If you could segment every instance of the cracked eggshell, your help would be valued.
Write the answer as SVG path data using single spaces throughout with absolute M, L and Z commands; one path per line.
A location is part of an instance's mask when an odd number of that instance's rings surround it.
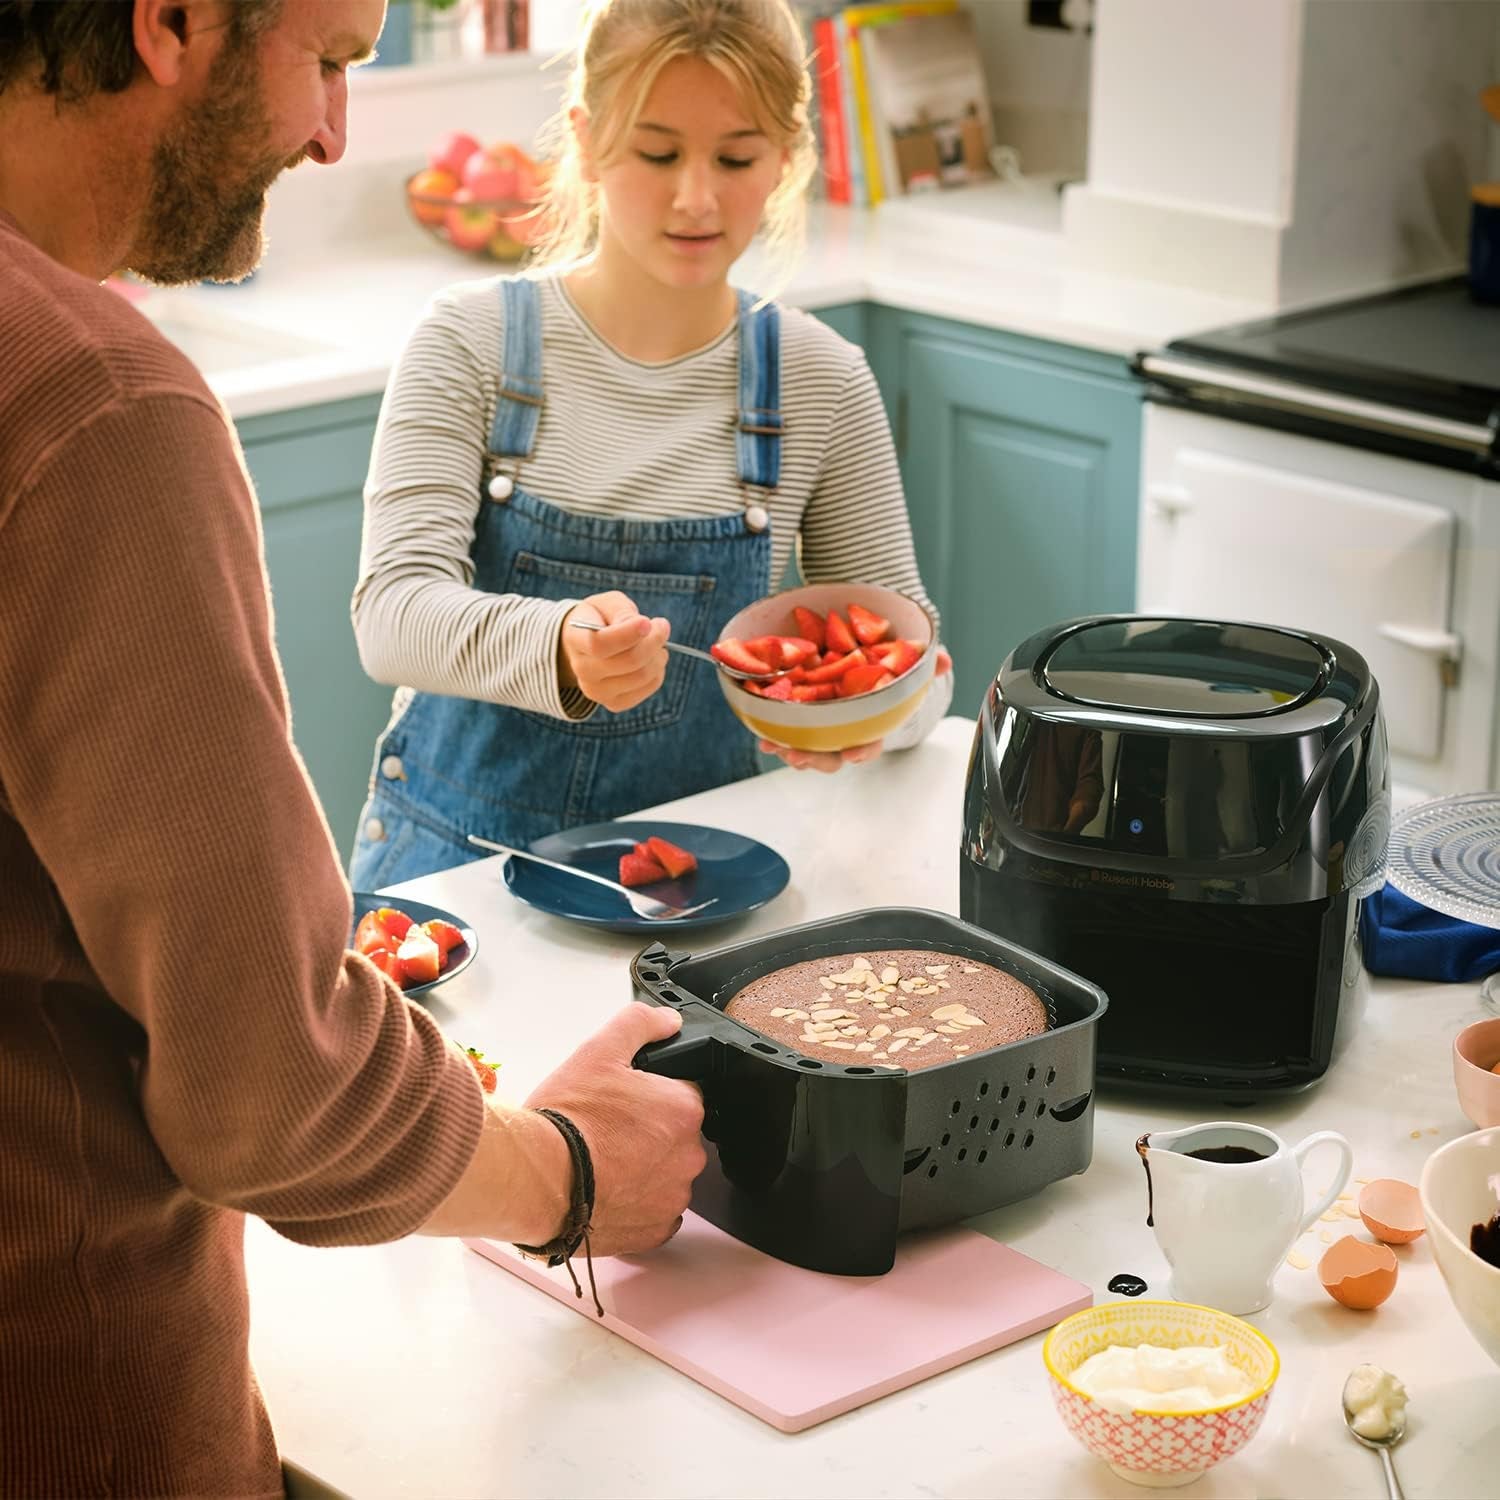
M 1406 1244 L 1420 1237 L 1427 1228 L 1417 1188 L 1413 1185 L 1396 1179 L 1377 1179 L 1366 1184 L 1359 1193 L 1358 1204 L 1359 1214 L 1370 1233 L 1378 1240 L 1387 1244 Z
M 1336 1302 L 1353 1309 L 1366 1310 L 1376 1308 L 1390 1296 L 1396 1284 L 1399 1267 L 1393 1252 L 1386 1245 L 1362 1241 L 1350 1235 L 1337 1240 L 1323 1255 L 1318 1264 L 1318 1273 L 1324 1289 Z

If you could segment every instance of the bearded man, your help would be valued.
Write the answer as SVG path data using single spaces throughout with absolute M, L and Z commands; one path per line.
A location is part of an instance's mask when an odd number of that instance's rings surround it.
M 671 1236 L 703 1159 L 697 1091 L 629 1067 L 637 1048 L 678 1028 L 673 1011 L 627 1006 L 515 1110 L 486 1097 L 465 1056 L 364 957 L 346 951 L 352 905 L 332 841 L 291 741 L 252 496 L 225 416 L 188 360 L 100 281 L 122 267 L 162 283 L 243 277 L 258 262 L 266 189 L 286 166 L 335 163 L 344 151 L 347 69 L 374 45 L 384 0 L 0 0 L 0 971 L 0 1494 L 280 1496 L 284 1489 L 274 1438 L 248 1362 L 242 1215 L 253 1213 L 307 1245 L 369 1244 L 414 1232 L 496 1236 L 568 1254 L 590 1224 L 594 1254 L 644 1249 Z

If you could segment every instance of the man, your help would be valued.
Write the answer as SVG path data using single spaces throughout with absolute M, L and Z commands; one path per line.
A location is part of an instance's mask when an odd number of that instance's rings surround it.
M 629 1068 L 636 1049 L 677 1029 L 675 1013 L 630 1006 L 540 1086 L 524 1111 L 493 1106 L 462 1053 L 362 957 L 345 951 L 352 905 L 331 841 L 290 739 L 284 689 L 273 649 L 256 511 L 228 424 L 192 365 L 99 281 L 124 266 L 160 282 L 244 275 L 259 259 L 265 190 L 286 166 L 337 162 L 344 149 L 347 68 L 370 50 L 383 18 L 379 0 L 0 0 L 0 987 L 0 1491 L 7 1495 L 281 1494 L 276 1448 L 248 1365 L 243 1213 L 312 1246 L 377 1242 L 412 1232 L 489 1235 L 534 1245 L 576 1242 L 585 1172 L 574 1178 L 579 1137 L 593 1158 L 593 1252 L 645 1249 L 673 1233 L 702 1160 L 697 1091 Z

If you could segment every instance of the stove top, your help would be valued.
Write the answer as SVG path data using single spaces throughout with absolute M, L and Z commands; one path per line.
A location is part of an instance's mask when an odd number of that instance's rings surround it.
M 1500 459 L 1500 306 L 1476 303 L 1461 276 L 1279 315 L 1173 341 L 1160 354 L 1144 356 L 1136 365 L 1152 384 L 1152 397 L 1232 417 L 1378 447 L 1443 464 L 1492 472 Z M 1412 424 L 1402 423 L 1402 414 L 1415 414 Z

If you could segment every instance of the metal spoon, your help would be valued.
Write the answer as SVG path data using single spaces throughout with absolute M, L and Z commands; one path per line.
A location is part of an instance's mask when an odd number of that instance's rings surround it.
M 747 672 L 731 667 L 715 658 L 708 652 L 669 640 L 664 643 L 667 650 L 708 662 L 722 672 L 737 680 L 770 681 L 785 674 L 780 671 L 772 671 L 762 674 Z M 592 621 L 575 620 L 568 622 L 571 628 L 597 632 L 605 627 Z
M 1390 1432 L 1380 1438 L 1372 1438 L 1355 1431 L 1353 1424 L 1356 1414 L 1348 1405 L 1347 1380 L 1341 1400 L 1345 1422 L 1351 1434 L 1360 1444 L 1379 1453 L 1383 1464 L 1389 1500 L 1406 1500 L 1396 1474 L 1390 1450 L 1396 1446 L 1404 1436 L 1406 1424 L 1405 1409 L 1398 1412 L 1393 1419 Z

